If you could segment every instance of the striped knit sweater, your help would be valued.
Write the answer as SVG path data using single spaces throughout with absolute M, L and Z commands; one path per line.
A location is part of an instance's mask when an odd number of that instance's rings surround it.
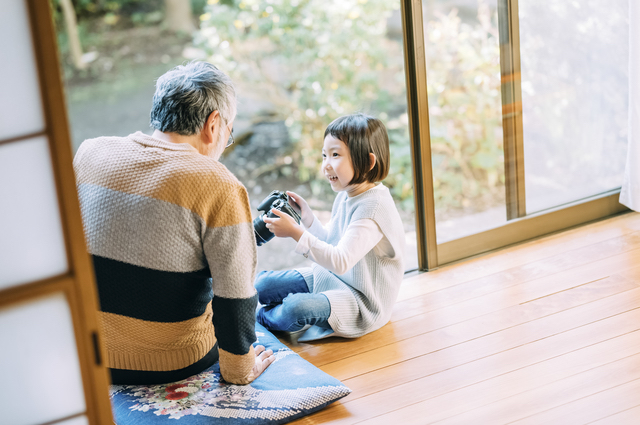
M 101 306 L 101 313 L 110 368 L 145 371 L 170 371 L 184 368 L 203 358 L 218 341 L 221 373 L 229 383 L 248 384 L 255 361 L 252 344 L 255 340 L 255 312 L 257 297 L 253 286 L 256 264 L 256 248 L 247 193 L 243 185 L 219 162 L 200 154 L 190 145 L 165 142 L 138 132 L 127 137 L 104 137 L 85 141 L 76 154 L 74 164 L 88 248 L 93 258 Z
M 405 236 L 401 219 L 388 188 L 380 184 L 373 188 L 351 198 L 344 191 L 337 194 L 333 207 L 330 225 L 325 242 L 336 246 L 350 223 L 363 219 L 370 219 L 376 222 L 393 249 L 394 255 L 390 257 L 378 256 L 374 250 L 369 251 L 353 268 L 341 275 L 337 275 L 317 264 L 313 264 L 312 268 L 302 268 L 297 270 L 302 274 L 312 293 L 322 293 L 329 299 L 331 311 L 328 323 L 337 336 L 352 338 L 359 337 L 380 328 L 389 321 L 404 274 L 404 262 Z

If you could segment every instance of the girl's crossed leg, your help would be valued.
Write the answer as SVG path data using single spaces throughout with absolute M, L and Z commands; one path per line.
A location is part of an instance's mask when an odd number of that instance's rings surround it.
M 268 329 L 273 330 L 292 332 L 300 330 L 306 325 L 315 325 L 329 329 L 328 319 L 331 311 L 329 300 L 325 295 L 310 293 L 306 282 L 300 273 L 294 270 L 286 271 L 263 271 L 258 274 L 255 285 L 259 297 L 259 301 L 263 306 L 256 314 L 257 321 Z

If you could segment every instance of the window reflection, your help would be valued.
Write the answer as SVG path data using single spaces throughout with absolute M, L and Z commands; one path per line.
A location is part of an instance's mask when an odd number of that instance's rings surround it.
M 562 1 L 549 3 L 522 0 L 519 2 L 526 195 L 527 213 L 531 213 L 598 194 L 621 186 L 627 143 L 628 93 L 628 2 L 624 0 L 601 2 Z
M 437 241 L 441 243 L 473 234 L 506 223 L 500 80 L 500 57 L 496 1 L 461 2 L 452 0 L 423 0 L 425 41 L 429 106 L 429 115 L 435 200 Z

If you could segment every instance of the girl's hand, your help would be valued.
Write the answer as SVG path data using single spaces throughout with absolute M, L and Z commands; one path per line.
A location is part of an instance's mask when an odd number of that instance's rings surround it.
M 301 219 L 304 225 L 308 228 L 313 224 L 313 220 L 314 218 L 313 213 L 306 201 L 302 197 L 295 193 L 290 191 L 285 192 L 289 197 L 291 206 L 301 215 Z
M 283 212 L 276 209 L 271 209 L 271 212 L 280 218 L 270 218 L 265 215 L 263 216 L 263 220 L 266 224 L 267 228 L 278 237 L 291 237 L 298 242 L 305 230 L 294 220 L 294 218 Z

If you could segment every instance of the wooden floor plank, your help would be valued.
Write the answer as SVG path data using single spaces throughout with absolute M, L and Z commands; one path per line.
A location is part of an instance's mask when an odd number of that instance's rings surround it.
M 601 325 L 606 325 L 606 319 L 625 320 L 624 316 L 633 317 L 640 313 L 640 290 L 635 290 L 633 294 L 624 293 L 565 311 L 485 336 L 429 353 L 343 381 L 353 392 L 347 400 L 352 400 L 397 386 L 433 374 L 504 351 L 514 349 L 548 339 L 553 341 L 555 336 L 565 338 L 572 332 L 591 332 L 589 325 L 601 321 Z M 587 338 L 583 341 L 586 347 L 591 339 Z M 478 363 L 471 367 L 480 367 Z
M 571 268 L 569 262 L 575 267 L 608 257 L 627 250 L 637 242 L 638 235 L 628 235 L 640 230 L 640 220 L 633 214 L 624 214 L 614 218 L 609 222 L 600 222 L 557 236 L 524 244 L 512 250 L 486 256 L 453 266 L 440 269 L 405 280 L 402 285 L 392 320 L 398 320 L 427 311 L 432 306 L 443 307 L 445 299 L 451 295 L 445 293 L 438 299 L 420 300 L 420 295 L 435 292 L 458 285 L 465 284 L 456 293 L 473 295 L 472 291 L 480 291 L 476 296 L 493 291 L 494 287 L 503 288 L 515 283 L 521 283 L 523 279 L 534 280 L 533 270 L 541 277 Z M 294 351 L 303 351 L 316 346 L 316 344 L 289 344 Z M 612 227 L 611 223 L 625 224 L 620 228 Z M 492 261 L 498 263 L 499 267 L 488 267 Z M 568 236 L 573 232 L 579 232 L 572 239 Z M 597 248 L 589 247 L 594 244 L 598 245 Z M 569 254 L 565 251 L 576 251 Z M 517 253 L 519 258 L 513 258 Z M 554 269 L 554 263 L 559 267 Z M 462 269 L 469 270 L 461 273 Z M 492 259 L 492 255 L 498 256 Z
M 629 213 L 516 246 L 406 279 L 389 324 L 377 331 L 356 340 L 329 339 L 311 344 L 289 344 L 302 356 L 341 380 L 354 391 L 350 396 L 315 414 L 300 419 L 293 424 L 422 424 L 434 422 L 473 424 L 531 423 L 576 424 L 591 422 L 602 424 L 640 424 L 640 332 L 640 213 Z
M 499 291 L 497 286 L 489 285 L 495 289 L 485 295 L 473 297 L 474 289 L 464 284 L 462 289 L 454 288 L 432 294 L 421 301 L 423 312 L 413 315 L 420 310 L 410 311 L 406 320 L 393 320 L 384 327 L 377 331 L 354 340 L 339 338 L 331 338 L 311 344 L 305 344 L 304 349 L 293 349 L 305 358 L 317 365 L 330 363 L 336 358 L 360 353 L 384 344 L 412 337 L 419 331 L 427 331 L 450 325 L 474 317 L 547 295 L 598 279 L 609 276 L 612 270 L 621 272 L 640 264 L 640 249 L 633 249 L 599 260 L 593 260 L 575 269 L 571 268 L 564 271 L 532 279 L 521 277 L 522 281 L 518 284 L 496 277 L 497 282 L 505 286 Z M 640 245 L 640 234 L 633 239 Z M 476 284 L 484 287 L 487 282 L 481 281 Z M 629 241 L 619 241 L 619 245 L 625 244 Z M 509 272 L 509 276 L 518 274 L 514 272 Z M 427 324 L 429 328 L 424 328 L 423 324 Z
M 640 393 L 640 378 L 613 388 L 601 391 L 597 393 L 566 404 L 514 422 L 514 424 L 525 425 L 533 425 L 553 423 L 557 423 L 586 424 L 598 419 L 606 418 L 617 413 L 634 407 L 640 401 L 638 396 Z
M 589 425 L 636 425 L 640 423 L 640 404 L 631 408 L 609 416 L 592 422 L 588 422 Z
M 554 381 L 559 374 L 570 374 L 587 369 L 612 359 L 606 356 L 612 351 L 619 358 L 640 352 L 640 308 L 576 329 L 546 338 L 470 362 L 462 358 L 458 366 L 456 356 L 465 357 L 465 346 L 454 347 L 459 352 L 440 353 L 431 359 L 434 364 L 433 373 L 422 378 L 409 381 L 352 401 L 346 400 L 342 406 L 351 416 L 343 423 L 353 423 L 410 406 L 403 414 L 402 420 L 423 417 L 433 421 L 458 414 L 462 405 L 466 409 L 482 406 L 505 397 L 505 392 L 521 392 Z M 318 414 L 316 419 L 321 421 L 323 416 L 331 419 L 331 413 L 328 409 L 324 414 Z M 384 417 L 376 423 L 384 423 L 389 417 Z M 502 393 L 496 392 L 495 388 L 505 388 Z M 421 369 L 414 367 L 418 374 Z M 422 367 L 429 367 L 427 362 Z
M 457 424 L 484 423 L 488 424 L 497 423 L 509 423 L 545 410 L 559 406 L 593 394 L 606 389 L 613 388 L 640 378 L 640 354 L 636 354 L 557 381 L 553 383 L 522 394 L 518 394 L 483 407 L 476 409 L 445 419 L 439 423 L 452 425 Z
M 612 360 L 620 359 L 640 352 L 640 333 L 638 330 L 557 356 L 551 356 L 559 351 L 549 349 L 551 357 L 469 385 L 464 386 L 469 380 L 464 374 L 469 368 L 460 368 L 456 373 L 460 376 L 458 384 L 460 388 L 429 399 L 400 408 L 373 419 L 371 423 L 381 424 L 391 420 L 412 422 L 419 418 L 424 419 L 424 423 L 434 423 L 490 404 L 499 402 L 515 394 L 522 394 L 548 384 L 594 368 Z M 519 359 L 508 356 L 497 356 L 488 361 L 496 361 L 493 365 L 486 361 L 479 364 L 485 366 L 489 363 L 490 371 L 477 371 L 479 378 L 502 372 L 507 369 L 528 363 L 527 359 Z M 440 380 L 456 379 L 456 374 L 448 372 L 437 378 Z M 407 391 L 416 390 L 406 383 L 403 387 L 396 387 L 396 391 L 403 388 Z M 506 365 L 499 364 L 506 360 Z M 524 352 L 535 349 L 531 347 Z
M 598 261 L 637 248 L 640 237 L 640 232 L 634 232 L 566 252 L 562 252 L 549 256 L 537 261 L 532 261 L 519 266 L 512 266 L 505 270 L 453 285 L 451 281 L 440 283 L 439 276 L 428 273 L 423 282 L 414 285 L 417 289 L 411 291 L 407 299 L 398 299 L 397 307 L 394 311 L 394 319 L 404 318 L 403 314 L 409 305 L 419 299 L 423 292 L 429 294 L 435 292 L 438 285 L 446 285 L 444 289 L 461 285 L 473 289 L 472 297 L 502 289 L 512 284 L 536 279 L 570 269 L 586 265 L 594 261 Z
M 512 248 L 495 252 L 452 265 L 446 266 L 428 273 L 430 283 L 429 288 L 425 288 L 421 279 L 422 275 L 405 281 L 399 295 L 399 301 L 417 296 L 425 290 L 430 291 L 495 274 L 513 268 L 546 259 L 554 255 L 570 251 L 619 237 L 640 230 L 640 220 L 635 213 L 622 215 L 608 220 L 599 222 L 533 241 L 530 241 Z M 414 287 L 418 287 L 418 292 L 414 291 Z
M 415 337 L 398 341 L 357 355 L 344 358 L 319 366 L 322 370 L 340 379 L 347 379 L 406 360 L 416 357 L 421 354 L 434 351 L 487 335 L 534 320 L 620 293 L 637 288 L 637 283 L 619 274 L 572 289 L 558 293 L 543 299 L 507 308 L 447 326 L 439 327 L 434 331 L 421 333 Z M 451 313 L 464 317 L 468 310 Z M 426 322 L 423 327 L 428 329 L 431 323 Z M 436 321 L 438 316 L 427 320 Z M 500 300 L 491 300 L 498 303 Z
M 503 291 L 508 287 L 532 281 L 550 277 L 573 270 L 577 272 L 600 269 L 616 270 L 616 264 L 627 258 L 638 258 L 634 255 L 618 257 L 619 254 L 635 250 L 640 242 L 640 231 L 622 237 L 613 239 L 572 252 L 561 254 L 548 258 L 543 261 L 512 268 L 505 272 L 498 273 L 427 294 L 398 302 L 395 307 L 391 320 L 398 321 L 422 313 L 480 297 L 487 294 Z M 423 286 L 428 286 L 431 282 L 426 278 Z M 608 264 L 612 264 L 612 268 L 608 269 Z

